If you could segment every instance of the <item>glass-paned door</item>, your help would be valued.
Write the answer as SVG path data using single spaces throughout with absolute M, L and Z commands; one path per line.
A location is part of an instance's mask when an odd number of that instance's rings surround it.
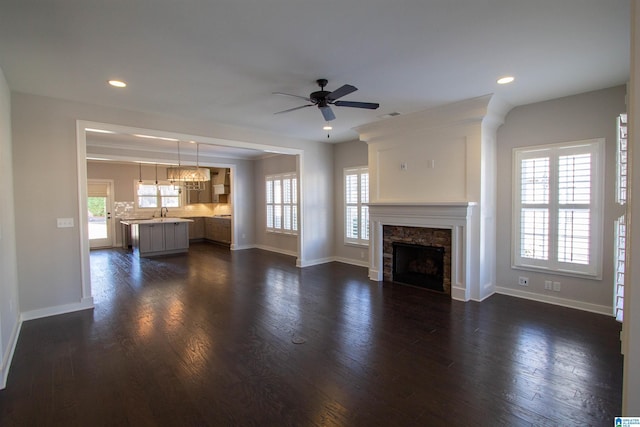
M 111 197 L 113 184 L 109 181 L 88 180 L 88 195 L 87 199 L 88 219 L 88 231 L 90 248 L 113 247 L 113 221 L 111 213 L 112 207 L 112 202 Z

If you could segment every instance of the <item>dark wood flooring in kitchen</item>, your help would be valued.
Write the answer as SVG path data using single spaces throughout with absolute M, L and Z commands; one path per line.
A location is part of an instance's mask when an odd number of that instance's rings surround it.
M 96 309 L 24 322 L 5 391 L 0 391 L 0 424 L 4 426 L 205 426 L 209 425 L 302 426 L 336 425 L 353 426 L 572 426 L 609 426 L 621 410 L 622 358 L 619 353 L 619 324 L 609 317 L 498 295 L 480 303 L 458 303 L 435 293 L 411 287 L 368 281 L 366 269 L 334 262 L 298 270 L 292 257 L 256 250 L 230 251 L 212 244 L 193 244 L 189 254 L 141 261 L 120 249 L 94 251 L 91 255 L 92 277 Z

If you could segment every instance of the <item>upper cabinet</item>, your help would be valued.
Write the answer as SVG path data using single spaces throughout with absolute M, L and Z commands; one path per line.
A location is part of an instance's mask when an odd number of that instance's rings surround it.
M 211 181 L 205 183 L 203 190 L 187 190 L 187 204 L 206 203 L 229 203 L 231 199 L 230 196 L 230 168 L 210 168 L 211 172 Z
M 212 203 L 213 199 L 212 198 L 212 184 L 209 180 L 209 182 L 204 182 L 204 188 L 201 190 L 187 190 L 187 204 L 208 203 Z
M 211 168 L 212 199 L 213 203 L 229 203 L 230 197 L 230 168 Z

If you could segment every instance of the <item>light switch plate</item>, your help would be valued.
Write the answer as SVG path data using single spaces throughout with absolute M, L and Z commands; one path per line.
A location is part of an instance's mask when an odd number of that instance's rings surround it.
M 72 218 L 57 218 L 57 227 L 60 228 L 70 228 L 74 227 L 74 219 Z

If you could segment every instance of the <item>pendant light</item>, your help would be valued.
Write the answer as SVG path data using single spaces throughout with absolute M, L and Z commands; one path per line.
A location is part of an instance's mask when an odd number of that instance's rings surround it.
M 179 140 L 177 144 L 178 150 L 178 167 L 167 168 L 167 179 L 172 182 L 182 183 L 188 189 L 200 190 L 204 188 L 204 182 L 210 181 L 210 170 L 207 168 L 203 168 L 199 167 L 199 144 L 196 143 L 197 154 L 196 155 L 196 166 L 182 166 L 180 156 L 180 143 Z

